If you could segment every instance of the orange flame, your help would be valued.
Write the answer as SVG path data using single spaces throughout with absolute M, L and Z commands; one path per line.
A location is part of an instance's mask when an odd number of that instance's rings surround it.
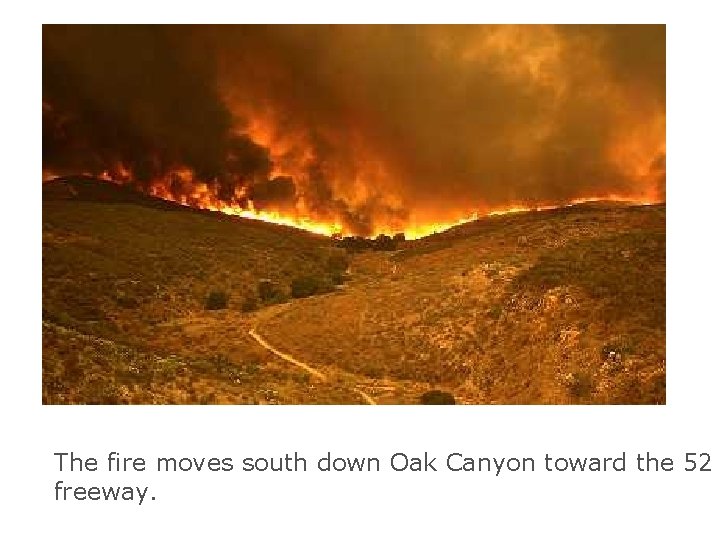
M 446 231 L 454 227 L 472 222 L 485 217 L 494 217 L 512 214 L 552 210 L 570 207 L 581 204 L 596 202 L 614 202 L 641 205 L 647 205 L 656 204 L 661 201 L 651 200 L 639 200 L 627 197 L 615 195 L 610 195 L 603 197 L 594 197 L 576 198 L 565 204 L 530 206 L 513 206 L 494 209 L 483 213 L 475 212 L 466 217 L 451 221 L 409 225 L 404 230 L 400 231 L 381 226 L 376 228 L 375 235 L 384 234 L 391 235 L 402 231 L 406 239 L 413 240 L 434 234 Z M 342 235 L 344 231 L 342 225 L 336 222 L 320 222 L 309 217 L 288 215 L 284 215 L 279 212 L 265 211 L 254 209 L 251 201 L 248 208 L 230 205 L 209 205 L 202 208 L 250 219 L 297 228 L 325 236 Z
M 208 208 L 214 210 L 248 219 L 257 220 L 275 224 L 293 227 L 311 232 L 317 234 L 327 236 L 332 236 L 336 234 L 342 234 L 343 228 L 339 223 L 326 223 L 315 221 L 307 217 L 299 216 L 283 215 L 275 211 L 266 211 L 254 209 L 251 201 L 249 207 L 245 209 L 238 207 L 231 206 Z
M 564 204 L 548 204 L 531 206 L 527 205 L 507 206 L 486 211 L 482 213 L 475 212 L 466 217 L 453 221 L 426 224 L 411 226 L 404 231 L 405 236 L 408 240 L 412 240 L 443 232 L 457 226 L 472 222 L 485 217 L 493 217 L 519 213 L 554 210 L 592 202 L 614 202 L 641 205 L 657 204 L 661 200 L 643 200 L 617 195 L 608 195 L 601 197 L 592 197 L 576 198 Z
M 211 186 L 196 182 L 192 171 L 188 169 L 179 169 L 151 184 L 147 191 L 150 195 L 185 206 L 219 212 L 243 218 L 292 227 L 325 236 L 342 236 L 349 233 L 339 221 L 321 221 L 304 214 L 299 210 L 267 210 L 255 208 L 253 201 L 246 198 L 246 190 L 242 187 L 237 189 L 235 194 L 236 202 L 227 202 L 221 199 Z M 406 239 L 413 240 L 441 232 L 486 217 L 492 217 L 520 213 L 552 210 L 592 202 L 616 202 L 640 205 L 657 204 L 661 199 L 649 199 L 641 200 L 624 196 L 610 194 L 605 196 L 576 198 L 564 203 L 535 205 L 520 204 L 477 211 L 455 220 L 437 222 L 433 221 L 411 221 L 401 229 L 385 224 L 376 225 L 373 235 L 403 233 Z M 103 172 L 96 176 L 104 180 L 123 184 L 131 180 L 131 172 L 119 163 L 116 170 Z M 43 170 L 43 181 L 51 180 L 58 177 L 53 171 Z M 175 185 L 171 191 L 171 178 Z

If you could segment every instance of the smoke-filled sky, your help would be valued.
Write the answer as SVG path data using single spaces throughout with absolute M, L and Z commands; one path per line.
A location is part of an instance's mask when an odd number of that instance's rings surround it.
M 664 200 L 665 168 L 665 26 L 496 26 L 43 26 L 43 168 L 46 174 L 102 173 L 176 199 L 255 207 L 341 224 L 346 232 L 368 234 L 432 222 L 457 220 L 474 212 L 521 205 L 559 204 L 586 197 L 625 197 L 640 200 Z

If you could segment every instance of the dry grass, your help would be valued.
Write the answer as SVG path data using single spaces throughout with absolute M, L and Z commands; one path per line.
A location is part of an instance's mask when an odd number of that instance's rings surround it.
M 232 311 L 247 311 L 248 300 L 258 308 L 270 300 L 257 298 L 261 280 L 270 280 L 279 293 L 272 301 L 277 302 L 289 297 L 293 280 L 310 275 L 324 282 L 331 282 L 336 271 L 338 251 L 328 239 L 287 228 L 226 218 L 218 215 L 153 209 L 127 204 L 104 204 L 70 201 L 50 201 L 43 205 L 43 319 L 87 333 L 142 346 L 153 333 L 155 327 L 205 308 L 209 295 L 222 295 Z
M 664 208 L 588 207 L 556 212 L 491 219 L 411 245 L 411 249 L 392 255 L 373 253 L 354 259 L 354 285 L 341 293 L 299 302 L 264 325 L 271 339 L 322 364 L 335 366 L 363 376 L 427 382 L 456 394 L 463 402 L 481 403 L 664 403 L 665 313 L 665 265 Z M 607 357 L 611 349 L 621 353 L 621 360 L 610 366 Z
M 484 219 L 420 241 L 403 243 L 402 251 L 352 254 L 349 281 L 334 292 L 290 300 L 295 282 L 295 296 L 327 291 L 346 280 L 341 273 L 348 261 L 327 239 L 278 227 L 188 212 L 179 212 L 122 204 L 54 201 L 43 204 L 43 398 L 45 403 L 361 403 L 356 387 L 382 403 L 417 403 L 430 389 L 450 392 L 459 403 L 663 403 L 665 399 L 665 207 L 587 206 L 565 210 Z M 276 347 L 322 371 L 327 377 L 323 382 L 263 349 L 247 335 L 253 326 Z M 228 309 L 206 311 L 206 303 L 211 292 L 227 295 Z

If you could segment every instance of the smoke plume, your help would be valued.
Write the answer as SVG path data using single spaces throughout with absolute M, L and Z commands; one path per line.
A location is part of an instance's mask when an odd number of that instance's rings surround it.
M 340 225 L 345 232 L 366 235 L 462 218 L 470 214 L 504 207 L 560 204 L 587 197 L 620 197 L 645 201 L 663 200 L 665 180 L 665 26 L 476 26 L 45 26 L 43 30 L 43 167 L 49 174 L 88 173 L 104 175 L 189 204 L 265 209 Z

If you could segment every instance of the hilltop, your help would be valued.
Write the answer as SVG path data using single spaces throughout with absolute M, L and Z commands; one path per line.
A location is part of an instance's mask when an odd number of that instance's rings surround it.
M 557 210 L 485 218 L 420 240 L 399 243 L 394 250 L 347 252 L 330 239 L 290 228 L 197 210 L 138 194 L 120 186 L 77 178 L 43 184 L 43 400 L 53 403 L 417 403 L 424 392 L 437 388 L 450 393 L 461 403 L 656 403 L 665 401 L 665 205 L 643 206 L 589 204 Z M 248 334 L 252 328 L 265 342 L 298 362 L 281 358 Z

